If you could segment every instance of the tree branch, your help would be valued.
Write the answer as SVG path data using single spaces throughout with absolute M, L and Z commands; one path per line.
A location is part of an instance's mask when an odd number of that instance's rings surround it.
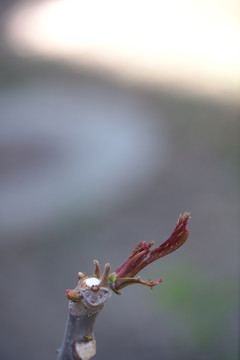
M 58 360 L 63 360 L 78 359 L 87 360 L 96 354 L 96 343 L 93 334 L 94 327 L 95 321 L 99 313 L 105 305 L 101 305 L 96 307 L 89 307 L 85 305 L 82 301 L 78 303 L 70 301 L 69 304 L 69 312 L 62 346 L 59 352 L 58 356 Z
M 145 241 L 140 242 L 132 252 L 125 262 L 109 275 L 110 269 L 110 265 L 106 263 L 102 276 L 100 276 L 100 270 L 98 261 L 94 259 L 95 267 L 95 271 L 93 275 L 89 277 L 79 271 L 78 276 L 79 281 L 77 287 L 73 290 L 67 290 L 66 294 L 69 301 L 69 313 L 66 328 L 62 345 L 58 352 L 58 360 L 88 360 L 96 354 L 96 343 L 93 333 L 95 321 L 97 316 L 113 293 L 120 294 L 120 289 L 132 284 L 141 284 L 151 288 L 162 282 L 161 278 L 154 281 L 150 279 L 146 281 L 141 280 L 140 277 L 135 278 L 134 276 L 145 267 L 154 261 L 174 251 L 185 243 L 188 237 L 188 231 L 186 227 L 190 216 L 190 213 L 184 213 L 178 220 L 177 224 L 171 236 L 163 243 L 155 249 L 151 250 L 154 243 L 147 244 Z
M 58 352 L 58 360 L 88 360 L 96 354 L 96 342 L 93 333 L 95 321 L 99 313 L 103 308 L 105 304 L 111 296 L 113 291 L 108 286 L 108 280 L 110 268 L 110 264 L 106 264 L 102 277 L 100 279 L 100 271 L 98 262 L 95 259 L 95 272 L 93 276 L 87 277 L 82 273 L 78 273 L 79 281 L 77 287 L 73 290 L 67 290 L 66 294 L 70 301 L 68 306 L 69 312 L 65 332 L 62 345 Z

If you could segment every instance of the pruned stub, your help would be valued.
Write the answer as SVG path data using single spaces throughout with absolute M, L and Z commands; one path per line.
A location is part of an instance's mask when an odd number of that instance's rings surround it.
M 98 279 L 94 277 L 89 277 L 81 280 L 79 285 L 80 293 L 87 302 L 88 303 L 93 306 L 98 306 L 103 304 L 108 300 L 111 295 L 112 291 L 107 287 L 102 287 L 101 285 L 101 281 Z

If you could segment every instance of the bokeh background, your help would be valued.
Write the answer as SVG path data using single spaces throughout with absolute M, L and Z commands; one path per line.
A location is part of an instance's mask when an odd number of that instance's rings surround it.
M 67 314 L 66 288 L 75 288 L 78 270 L 90 275 L 93 271 L 93 260 L 97 257 L 102 267 L 107 261 L 116 269 L 140 240 L 163 242 L 172 232 L 180 212 L 191 211 L 189 240 L 180 250 L 153 264 L 140 275 L 144 279 L 162 277 L 165 281 L 151 292 L 137 285 L 124 289 L 121 296 L 113 296 L 97 320 L 95 333 L 98 351 L 95 359 L 122 359 L 237 360 L 239 356 L 239 105 L 240 56 L 239 39 L 240 30 L 238 1 L 149 1 L 82 1 L 78 0 L 20 1 L 0 1 L 0 175 L 0 278 L 1 292 L 0 301 L 1 319 L 0 358 L 4 360 L 21 359 L 56 359 L 55 350 L 61 345 Z

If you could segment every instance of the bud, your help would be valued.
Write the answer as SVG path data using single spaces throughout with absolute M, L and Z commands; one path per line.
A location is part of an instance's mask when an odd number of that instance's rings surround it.
M 68 299 L 74 302 L 77 302 L 81 300 L 84 297 L 80 295 L 80 291 L 72 290 L 68 289 L 67 291 L 66 289 L 66 295 Z
M 78 279 L 80 280 L 84 278 L 85 277 L 87 276 L 83 273 L 82 272 L 78 272 Z
M 155 249 L 151 250 L 154 243 L 152 242 L 148 244 L 144 241 L 140 242 L 132 252 L 125 262 L 116 269 L 115 272 L 110 275 L 109 280 L 111 284 L 111 288 L 118 294 L 120 289 L 128 285 L 135 284 L 139 283 L 140 284 L 148 286 L 151 288 L 159 284 L 163 280 L 160 278 L 155 281 L 142 281 L 140 277 L 136 278 L 133 277 L 138 273 L 145 267 L 160 258 L 169 254 L 177 249 L 184 244 L 188 237 L 189 232 L 186 227 L 191 213 L 184 213 L 182 217 L 180 213 L 180 215 L 175 228 L 171 236 L 163 243 Z

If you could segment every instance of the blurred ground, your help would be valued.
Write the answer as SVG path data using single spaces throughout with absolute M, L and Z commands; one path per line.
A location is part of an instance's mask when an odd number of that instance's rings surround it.
M 15 359 L 55 359 L 55 349 L 61 345 L 67 313 L 65 289 L 75 287 L 78 270 L 91 275 L 93 268 L 93 260 L 97 257 L 102 267 L 107 261 L 116 269 L 139 241 L 164 241 L 172 232 L 180 212 L 191 211 L 192 218 L 189 224 L 190 237 L 187 243 L 175 253 L 153 264 L 140 275 L 144 279 L 162 277 L 165 281 L 151 292 L 137 285 L 124 289 L 121 296 L 113 296 L 97 320 L 95 335 L 98 349 L 96 359 L 145 359 L 150 358 L 173 360 L 237 360 L 239 356 L 239 196 L 239 106 L 231 101 L 187 93 L 178 89 L 148 86 L 114 79 L 107 73 L 83 67 L 73 68 L 60 61 L 44 61 L 37 58 L 19 58 L 6 50 L 0 60 L 0 213 L 0 277 L 1 295 L 0 299 L 1 319 L 0 358 L 6 360 Z

